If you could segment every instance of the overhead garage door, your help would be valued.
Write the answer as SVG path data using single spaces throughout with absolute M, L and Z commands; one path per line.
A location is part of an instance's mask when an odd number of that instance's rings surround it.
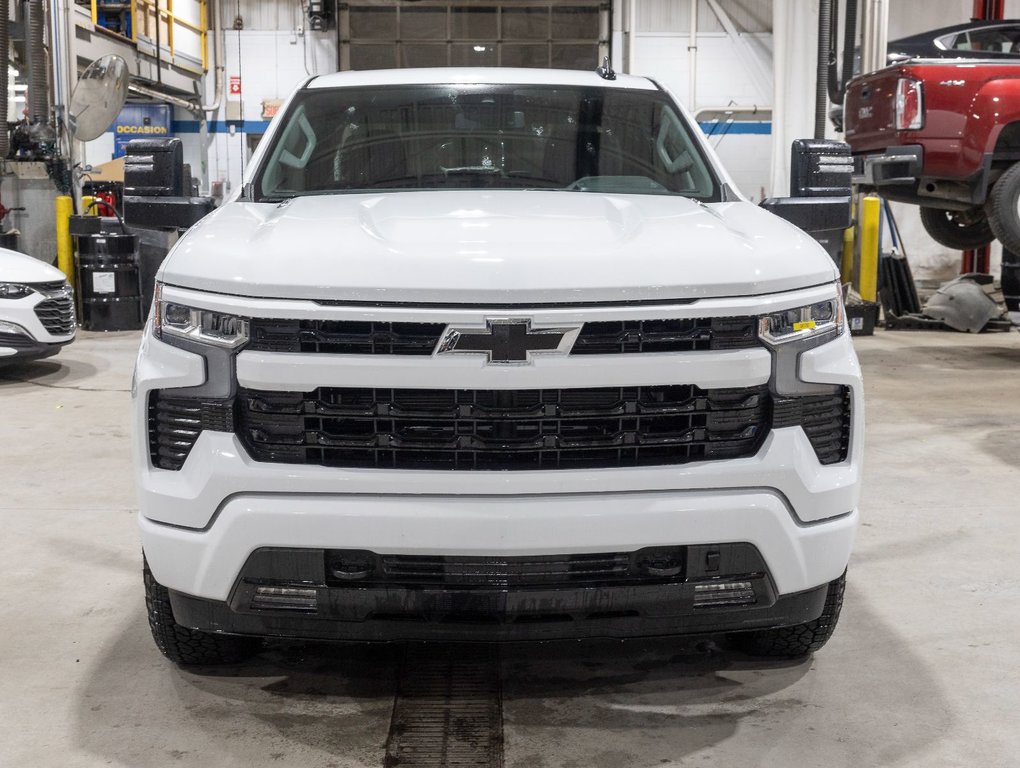
M 609 50 L 610 2 L 594 0 L 419 0 L 412 2 L 393 2 L 389 0 L 363 0 L 359 2 L 339 2 L 340 69 L 373 69 L 407 67 L 458 66 L 503 66 L 593 69 Z

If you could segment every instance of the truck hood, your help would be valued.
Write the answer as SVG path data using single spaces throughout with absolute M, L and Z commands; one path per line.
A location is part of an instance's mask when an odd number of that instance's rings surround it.
M 460 190 L 300 197 L 281 203 L 230 202 L 194 226 L 177 244 L 158 275 L 168 285 L 245 296 L 360 302 L 384 302 L 500 304 L 675 300 L 772 293 L 821 284 L 836 278 L 833 262 L 813 239 L 788 223 L 745 201 L 706 205 L 678 196 L 598 194 L 566 191 Z

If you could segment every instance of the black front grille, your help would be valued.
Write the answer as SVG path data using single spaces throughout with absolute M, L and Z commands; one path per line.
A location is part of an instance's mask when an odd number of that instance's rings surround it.
M 205 401 L 200 399 L 167 397 L 157 390 L 150 393 L 148 409 L 148 428 L 151 463 L 154 467 L 178 471 L 184 464 L 200 434 L 205 429 L 232 433 L 234 426 L 233 401 Z
M 801 426 L 808 437 L 821 464 L 826 465 L 844 461 L 848 455 L 851 427 L 851 396 L 849 387 L 837 387 L 833 394 L 774 399 L 773 427 Z
M 340 354 L 431 355 L 445 327 L 443 323 L 305 320 L 278 320 L 256 319 L 251 322 L 249 349 L 260 351 Z
M 237 434 L 255 461 L 347 467 L 466 470 L 503 470 L 600 468 L 674 464 L 754 455 L 769 429 L 770 399 L 767 386 L 706 390 L 690 385 L 506 391 L 320 388 L 310 393 L 239 390 Z
M 745 348 L 757 346 L 756 321 L 750 317 L 655 320 L 640 320 L 585 323 L 570 354 L 609 354 L 695 351 Z
M 391 586 L 415 589 L 440 587 L 449 588 L 567 588 L 573 586 L 605 586 L 618 584 L 661 583 L 685 580 L 686 547 L 654 547 L 632 552 L 503 557 L 495 556 L 381 555 L 366 551 L 328 550 L 324 553 L 328 585 L 361 588 L 376 586 Z
M 249 350 L 278 352 L 382 355 L 432 355 L 447 325 L 441 323 L 258 319 L 251 320 Z M 730 317 L 724 318 L 640 320 L 585 323 L 570 354 L 614 354 L 736 349 L 757 346 L 756 319 L 752 317 Z
M 61 336 L 72 333 L 76 325 L 74 307 L 71 295 L 46 299 L 35 306 L 34 311 L 43 326 L 50 334 Z

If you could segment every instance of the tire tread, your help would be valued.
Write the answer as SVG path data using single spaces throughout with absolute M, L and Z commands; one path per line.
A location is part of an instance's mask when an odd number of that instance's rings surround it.
M 990 228 L 1005 250 L 1015 253 L 1020 253 L 1020 212 L 1017 207 L 1020 200 L 1020 162 L 1005 171 L 992 187 L 985 208 Z
M 174 619 L 168 589 L 156 581 L 147 564 L 143 560 L 143 574 L 146 609 L 150 631 L 157 647 L 166 658 L 181 666 L 214 665 L 234 664 L 247 658 L 257 652 L 261 644 L 257 638 L 214 634 L 188 628 L 177 623 Z
M 991 243 L 995 236 L 985 212 L 978 208 L 970 212 L 979 217 L 976 221 L 968 225 L 956 224 L 951 217 L 955 212 L 923 206 L 920 210 L 921 221 L 928 235 L 942 246 L 957 250 L 966 250 L 982 247 Z
M 824 606 L 821 614 L 817 619 L 797 625 L 734 634 L 731 639 L 742 650 L 752 655 L 770 657 L 789 658 L 805 656 L 821 649 L 831 637 L 835 630 L 840 615 L 845 591 L 846 572 L 841 577 L 829 583 Z

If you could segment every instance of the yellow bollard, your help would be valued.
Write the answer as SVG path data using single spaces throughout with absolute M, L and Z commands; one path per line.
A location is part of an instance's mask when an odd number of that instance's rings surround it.
M 855 236 L 855 227 L 852 225 L 843 231 L 843 242 L 840 267 L 841 277 L 841 283 L 845 285 L 852 282 L 853 278 L 853 263 Z M 855 220 L 857 205 L 856 196 L 852 200 L 852 220 Z
M 69 196 L 57 196 L 55 200 L 56 220 L 57 266 L 65 275 L 70 283 L 74 284 L 74 266 L 72 240 L 69 230 L 70 217 L 73 213 L 73 199 Z
M 877 299 L 878 266 L 879 252 L 880 197 L 870 195 L 862 198 L 860 223 L 861 229 L 859 284 L 858 289 L 863 300 L 873 302 Z
M 93 207 L 92 206 L 95 200 L 93 196 L 82 195 L 82 215 L 98 215 L 97 208 Z

